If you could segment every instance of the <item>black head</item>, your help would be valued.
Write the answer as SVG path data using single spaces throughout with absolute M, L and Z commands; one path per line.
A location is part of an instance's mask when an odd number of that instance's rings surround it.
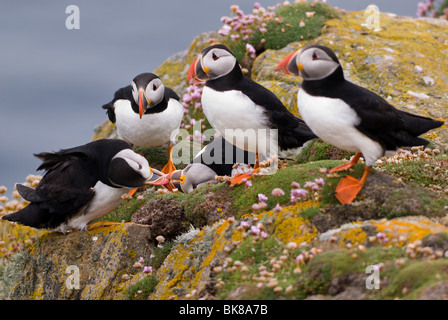
M 152 108 L 158 105 L 164 98 L 165 88 L 158 76 L 152 73 L 142 73 L 135 77 L 132 82 L 132 95 L 135 102 L 139 107 L 139 114 L 141 118 L 148 108 Z

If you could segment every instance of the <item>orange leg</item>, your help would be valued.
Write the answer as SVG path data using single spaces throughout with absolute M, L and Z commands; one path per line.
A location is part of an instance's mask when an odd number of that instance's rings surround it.
M 131 196 L 133 196 L 138 189 L 139 188 L 134 188 L 136 189 L 131 189 L 128 194 Z
M 361 155 L 361 153 L 356 153 L 355 155 L 350 162 L 339 166 L 334 168 L 329 171 L 329 173 L 331 173 L 348 170 L 349 169 L 355 165 L 358 162 Z
M 355 178 L 350 176 L 342 177 L 336 189 L 335 197 L 343 204 L 348 204 L 352 202 L 356 197 L 363 187 L 368 176 L 372 168 L 366 165 L 364 173 L 360 181 Z
M 162 168 L 161 172 L 167 174 L 172 172 L 176 170 L 176 169 L 173 163 L 172 158 L 172 152 L 173 146 L 171 143 L 168 147 L 169 159 L 166 165 Z
M 259 167 L 259 158 L 258 153 L 255 154 L 256 158 L 254 166 L 254 170 L 258 169 Z

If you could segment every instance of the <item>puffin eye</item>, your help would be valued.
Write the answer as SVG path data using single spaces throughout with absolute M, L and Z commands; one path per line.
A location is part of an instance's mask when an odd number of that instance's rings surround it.
M 312 60 L 318 60 L 319 59 L 315 51 L 312 56 Z
M 142 165 L 140 164 L 138 164 L 138 170 L 141 170 L 142 169 Z
M 220 58 L 213 52 L 212 57 L 215 62 L 216 60 Z
M 153 85 L 153 91 L 156 91 L 157 90 L 157 86 L 155 85 Z

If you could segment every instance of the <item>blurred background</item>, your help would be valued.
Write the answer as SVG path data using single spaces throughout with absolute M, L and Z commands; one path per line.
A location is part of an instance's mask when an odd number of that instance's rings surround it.
M 0 4 L 0 185 L 5 185 L 10 195 L 16 182 L 23 182 L 28 174 L 43 174 L 35 171 L 41 162 L 32 155 L 44 151 L 55 151 L 84 144 L 90 141 L 95 127 L 107 118 L 101 106 L 112 99 L 114 93 L 118 88 L 128 85 L 137 74 L 154 70 L 168 57 L 187 48 L 194 37 L 203 32 L 219 29 L 222 25 L 219 18 L 230 15 L 230 5 L 237 4 L 246 14 L 252 11 L 254 0 L 180 0 L 148 1 L 138 0 L 126 1 L 86 0 L 82 1 L 24 0 L 20 1 L 2 0 Z M 391 12 L 399 15 L 416 16 L 418 0 L 327 0 L 328 4 L 350 11 L 365 10 L 369 4 L 376 4 L 382 12 Z M 66 9 L 71 4 L 80 8 L 80 30 L 67 30 L 65 23 L 67 18 Z M 276 5 L 281 0 L 258 0 L 263 7 Z

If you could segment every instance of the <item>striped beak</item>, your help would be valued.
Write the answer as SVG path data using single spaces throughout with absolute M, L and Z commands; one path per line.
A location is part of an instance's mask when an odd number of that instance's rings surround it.
M 290 54 L 280 62 L 276 68 L 276 71 L 282 72 L 289 75 L 299 76 L 299 70 L 303 70 L 303 66 L 300 64 L 298 64 L 298 57 L 300 56 L 301 50 L 296 51 Z
M 187 79 L 188 83 L 192 84 L 193 83 L 202 83 L 208 80 L 210 78 L 207 74 L 210 70 L 202 65 L 202 58 L 200 55 L 191 65 L 188 72 Z

